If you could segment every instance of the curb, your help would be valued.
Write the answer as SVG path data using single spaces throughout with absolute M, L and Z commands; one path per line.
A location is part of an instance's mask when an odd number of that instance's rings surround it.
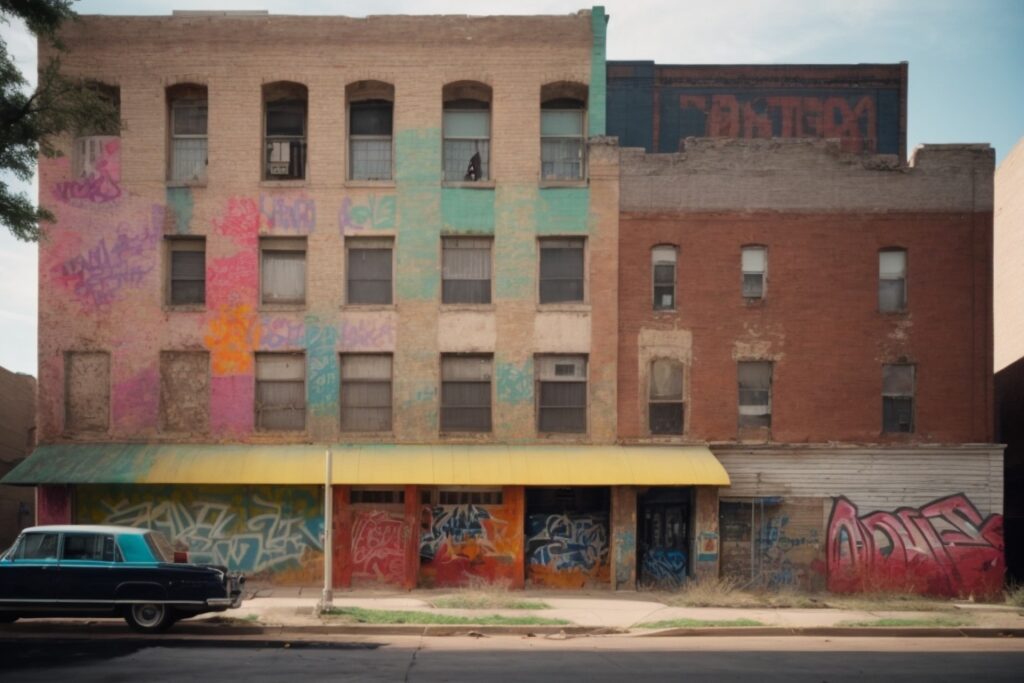
M 723 628 L 674 628 L 642 633 L 634 633 L 634 637 L 647 637 L 744 636 L 795 636 L 818 637 L 861 637 L 886 638 L 890 637 L 921 638 L 959 637 L 970 638 L 1024 638 L 1024 629 L 1016 628 L 926 628 L 904 627 L 806 627 L 725 627 Z

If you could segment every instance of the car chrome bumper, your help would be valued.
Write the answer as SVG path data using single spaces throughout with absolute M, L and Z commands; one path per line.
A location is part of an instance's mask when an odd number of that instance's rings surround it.
M 207 605 L 213 607 L 237 607 L 236 600 L 229 598 L 208 598 L 206 601 Z M 237 601 L 240 605 L 240 600 Z

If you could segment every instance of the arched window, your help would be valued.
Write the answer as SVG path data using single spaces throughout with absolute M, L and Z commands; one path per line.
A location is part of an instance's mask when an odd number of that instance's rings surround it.
M 649 430 L 652 435 L 680 435 L 684 432 L 683 364 L 673 359 L 657 359 L 651 362 L 649 384 Z
M 677 251 L 674 246 L 666 245 L 653 247 L 651 252 L 652 266 L 653 310 L 674 310 L 676 306 L 676 275 Z
M 301 84 L 289 82 L 278 82 L 263 85 L 265 143 L 263 180 L 305 180 L 307 150 L 307 117 L 308 97 L 307 88 Z
M 586 115 L 587 88 L 583 85 L 574 83 L 556 83 L 543 86 L 541 92 L 541 152 L 542 180 L 580 180 L 585 177 Z
M 394 86 L 378 81 L 360 81 L 347 86 L 349 149 L 348 177 L 352 180 L 391 180 L 393 176 L 393 122 Z
M 207 128 L 208 124 L 208 99 L 206 86 L 191 84 L 178 84 L 167 89 L 170 134 L 168 162 L 168 180 L 176 182 L 196 182 L 205 180 L 208 160 Z
M 490 179 L 490 116 L 491 88 L 481 83 L 462 81 L 445 86 L 443 92 L 443 156 L 444 180 L 450 182 L 471 182 Z

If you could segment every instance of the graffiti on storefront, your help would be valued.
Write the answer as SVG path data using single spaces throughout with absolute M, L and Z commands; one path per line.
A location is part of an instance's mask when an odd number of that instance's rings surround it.
M 650 548 L 643 551 L 641 573 L 645 587 L 666 590 L 679 588 L 685 582 L 687 574 L 687 554 L 682 550 L 666 548 Z
M 606 515 L 576 514 L 536 514 L 528 516 L 526 521 L 528 576 L 532 583 L 556 587 L 583 587 L 589 582 L 607 582 L 610 575 L 608 533 L 608 519 Z
M 404 580 L 405 550 L 405 541 L 409 533 L 405 526 L 401 515 L 388 513 L 383 511 L 356 511 L 353 516 L 351 558 L 353 579 L 401 584 Z
M 192 563 L 215 564 L 281 583 L 297 583 L 312 580 L 322 571 L 322 542 L 323 518 L 318 493 L 314 487 L 138 487 L 118 486 L 109 488 L 79 487 L 76 493 L 78 520 L 96 523 L 149 528 L 163 532 L 173 543 L 186 546 Z
M 503 507 L 465 504 L 440 506 L 425 509 L 426 518 L 420 542 L 421 577 L 425 584 L 440 586 L 464 585 L 474 576 L 490 582 L 515 581 L 516 562 L 522 551 L 522 534 L 510 513 Z
M 1003 518 L 999 513 L 983 517 L 973 503 L 962 493 L 938 499 L 918 508 L 904 507 L 891 512 L 877 511 L 861 515 L 856 505 L 843 496 L 835 500 L 828 527 L 827 569 L 829 590 L 837 592 L 880 591 L 901 591 L 948 596 L 992 596 L 1001 593 L 1005 569 Z

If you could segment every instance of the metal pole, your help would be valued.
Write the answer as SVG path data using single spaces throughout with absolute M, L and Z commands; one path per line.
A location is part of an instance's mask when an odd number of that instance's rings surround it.
M 328 446 L 325 453 L 325 479 L 324 502 L 324 541 L 323 545 L 324 557 L 324 582 L 320 607 L 321 611 L 331 608 L 333 604 L 332 560 L 333 538 L 333 507 L 332 484 L 333 462 L 332 449 Z

